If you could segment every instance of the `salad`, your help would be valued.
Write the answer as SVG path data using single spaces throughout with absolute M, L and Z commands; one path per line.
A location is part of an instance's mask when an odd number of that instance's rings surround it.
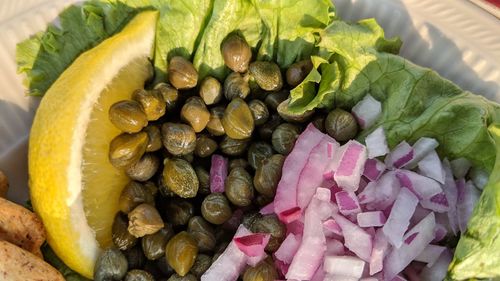
M 498 159 L 500 135 L 499 104 L 465 91 L 429 69 L 422 68 L 397 55 L 402 43 L 398 38 L 386 38 L 383 29 L 372 18 L 349 24 L 338 17 L 330 0 L 251 1 L 247 0 L 216 1 L 92 0 L 68 7 L 48 29 L 17 45 L 17 62 L 29 93 L 42 97 L 30 134 L 29 167 L 31 201 L 46 230 L 48 246 L 42 247 L 45 258 L 69 280 L 287 280 L 441 280 L 492 279 L 500 277 L 499 243 L 500 219 L 498 207 L 500 178 Z

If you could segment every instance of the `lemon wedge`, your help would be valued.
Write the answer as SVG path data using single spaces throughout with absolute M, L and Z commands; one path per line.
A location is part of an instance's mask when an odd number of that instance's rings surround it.
M 29 143 L 29 181 L 32 205 L 42 219 L 46 228 L 48 242 L 58 256 L 71 268 L 88 278 L 92 278 L 95 260 L 102 249 L 111 244 L 111 227 L 114 217 L 118 210 L 118 199 L 121 191 L 129 180 L 125 174 L 111 165 L 108 160 L 108 151 L 111 140 L 120 133 L 110 122 L 107 115 L 110 106 L 117 101 L 130 98 L 134 90 L 142 87 L 151 74 L 149 59 L 153 51 L 157 12 L 145 11 L 134 17 L 122 31 L 104 41 L 94 48 L 80 55 L 61 75 L 46 93 L 36 113 L 31 131 Z

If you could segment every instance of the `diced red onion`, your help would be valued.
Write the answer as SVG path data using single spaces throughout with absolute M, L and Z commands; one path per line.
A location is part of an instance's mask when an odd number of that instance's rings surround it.
M 259 213 L 263 215 L 273 214 L 274 212 L 274 201 L 270 203 L 260 209 Z
M 405 141 L 403 141 L 397 145 L 385 158 L 385 163 L 388 168 L 401 168 L 412 160 L 414 159 L 414 151 L 412 147 Z
M 280 213 L 278 216 L 282 222 L 283 221 L 286 224 L 290 223 L 300 218 L 302 214 L 302 211 L 299 206 L 288 209 Z M 276 211 L 276 206 L 275 209 Z
M 401 189 L 395 201 L 390 214 L 387 220 L 382 229 L 388 240 L 392 245 L 398 248 L 400 247 L 403 241 L 403 237 L 410 223 L 410 220 L 414 213 L 416 207 L 419 201 L 417 197 L 410 191 L 406 188 L 401 188 Z
M 352 114 L 356 117 L 361 128 L 365 129 L 371 127 L 378 120 L 380 116 L 382 111 L 382 107 L 380 102 L 375 99 L 368 93 L 365 97 L 352 108 Z
M 337 170 L 335 171 L 334 178 L 338 186 L 346 190 L 352 191 L 356 191 L 358 189 L 361 176 L 364 169 L 364 165 L 366 161 L 367 157 L 366 152 L 366 147 L 354 140 L 350 140 L 344 145 L 345 147 Z
M 457 204 L 457 209 L 458 225 L 461 232 L 464 233 L 467 227 L 467 224 L 472 214 L 474 207 L 480 196 L 480 191 L 477 189 L 475 187 L 471 181 L 469 181 L 463 184 L 463 179 L 457 182 L 458 195 Z
M 389 151 L 385 134 L 384 128 L 383 127 L 379 127 L 376 129 L 366 137 L 365 141 L 367 148 L 368 154 L 368 158 L 373 159 L 376 157 L 382 156 L 386 155 Z
M 367 159 L 366 163 L 365 163 L 363 175 L 364 176 L 371 181 L 375 181 L 379 179 L 383 172 L 385 171 L 386 167 L 384 163 L 376 159 Z
M 384 215 L 382 211 L 371 211 L 369 212 L 358 213 L 357 216 L 357 224 L 361 227 L 376 227 L 383 226 L 387 220 L 385 215 Z
M 427 264 L 426 267 L 431 267 L 437 260 L 446 248 L 446 247 L 435 245 L 430 244 L 425 247 L 425 249 L 414 259 L 417 261 L 423 262 Z
M 329 219 L 323 222 L 323 228 L 325 236 L 325 237 L 330 238 L 341 238 L 342 236 L 342 231 L 339 225 L 333 219 Z
M 345 242 L 345 246 L 363 260 L 367 261 L 371 260 L 370 259 L 372 248 L 372 237 L 365 231 L 357 225 L 353 223 L 344 217 L 334 213 L 333 217 L 342 230 Z
M 383 262 L 390 245 L 389 244 L 387 239 L 383 233 L 382 229 L 378 229 L 375 234 L 373 243 L 373 247 L 369 263 L 370 264 L 369 269 L 369 274 L 372 275 L 382 271 L 383 267 Z
M 323 269 L 327 274 L 354 277 L 358 279 L 362 277 L 366 262 L 356 257 L 348 256 L 326 256 L 324 262 Z
M 369 203 L 375 201 L 376 187 L 377 183 L 375 182 L 369 182 L 362 192 L 358 194 L 358 199 L 360 204 L 364 204 Z
M 320 265 L 320 266 L 314 274 L 312 278 L 311 277 L 311 281 L 324 281 L 325 276 L 326 274 L 324 270 L 323 269 L 323 265 Z
M 396 176 L 399 180 L 401 185 L 407 188 L 411 191 L 416 194 L 419 199 L 429 199 L 433 196 L 443 191 L 439 183 L 434 180 L 411 171 L 407 170 L 396 170 Z
M 362 278 L 358 280 L 360 281 L 378 281 L 380 280 L 374 277 L 365 277 L 367 278 Z
M 435 195 L 428 199 L 424 199 L 421 201 L 421 205 L 425 208 L 429 209 L 435 212 L 441 213 L 448 212 L 449 210 L 449 204 L 446 196 L 444 192 L 442 192 Z
M 324 280 L 322 281 L 358 281 L 359 279 L 355 277 L 339 275 L 325 275 Z
M 412 169 L 416 167 L 419 161 L 421 161 L 427 154 L 436 149 L 439 145 L 439 143 L 434 138 L 422 137 L 416 141 L 412 147 L 414 152 L 414 156 L 412 160 L 408 162 L 405 166 L 407 168 Z
M 449 209 L 447 213 L 449 226 L 452 231 L 455 235 L 458 231 L 457 204 L 458 197 L 458 193 L 457 186 L 452 174 L 451 165 L 447 159 L 443 159 L 443 168 L 445 175 L 445 183 L 443 187 L 443 191 L 445 192 L 447 200 L 449 205 Z
M 441 281 L 445 279 L 448 269 L 448 267 L 452 260 L 453 255 L 450 250 L 445 250 L 439 257 L 437 261 L 430 267 L 426 267 L 421 271 L 420 276 L 420 280 L 431 281 Z
M 472 164 L 468 159 L 464 158 L 459 158 L 455 159 L 450 162 L 453 173 L 456 179 L 457 178 L 464 178 L 469 170 L 471 168 Z
M 400 182 L 396 176 L 396 173 L 393 171 L 387 171 L 380 179 L 375 182 L 374 190 L 374 194 L 372 195 L 374 199 L 366 206 L 368 210 L 383 210 L 391 206 L 394 202 L 399 192 L 400 188 Z M 367 190 L 369 186 L 364 189 Z
M 329 171 L 324 172 L 323 175 L 323 180 L 332 181 L 334 180 L 334 171 L 329 170 Z
M 296 220 L 286 225 L 287 230 L 287 234 L 292 233 L 295 235 L 302 235 L 304 230 L 304 224 L 303 222 L 299 220 Z
M 439 157 L 435 150 L 433 150 L 427 154 L 424 158 L 418 162 L 418 168 L 421 175 L 431 178 L 444 185 L 445 176 L 440 158 Z
M 270 238 L 270 234 L 258 233 L 246 235 L 245 236 L 235 237 L 233 240 L 240 250 L 246 255 L 250 257 L 254 257 L 262 255 L 264 253 L 264 249 L 268 243 Z
M 400 248 L 392 248 L 392 249 L 384 261 L 384 278 L 389 281 L 393 278 L 414 260 L 434 238 L 435 218 L 434 213 L 431 213 L 406 233 L 403 239 L 405 241 Z
M 436 222 L 435 233 L 434 231 L 435 235 L 434 239 L 432 242 L 436 243 L 442 240 L 446 237 L 448 231 L 447 231 L 446 227 L 441 224 L 437 223 Z
M 390 280 L 392 281 L 406 281 L 408 280 L 399 275 L 398 275 L 396 276 L 395 277 Z
M 345 249 L 343 243 L 338 240 L 334 239 L 331 239 L 327 240 L 327 249 L 325 253 L 325 255 L 332 256 L 340 256 L 345 254 Z
M 300 245 L 302 239 L 300 236 L 289 233 L 278 249 L 274 254 L 276 258 L 277 259 L 282 261 L 285 263 L 290 264 Z
M 357 214 L 361 212 L 361 208 L 359 204 L 358 199 L 355 193 L 350 191 L 340 191 L 335 194 L 336 201 L 339 209 L 339 212 L 345 216 L 353 214 Z
M 284 276 L 287 274 L 290 265 L 283 262 L 281 260 L 275 259 L 274 262 L 276 268 L 281 275 Z
M 228 159 L 220 155 L 213 154 L 211 158 L 210 179 L 210 190 L 212 193 L 219 192 L 221 193 L 224 192 L 224 183 L 228 173 Z

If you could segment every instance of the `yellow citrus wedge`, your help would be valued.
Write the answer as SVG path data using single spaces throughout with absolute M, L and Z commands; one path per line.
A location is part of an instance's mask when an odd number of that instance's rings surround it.
M 118 210 L 118 199 L 121 191 L 128 181 L 126 175 L 112 166 L 108 160 L 109 142 L 120 133 L 110 122 L 107 115 L 110 106 L 117 101 L 130 98 L 134 90 L 142 87 L 151 74 L 149 59 L 153 51 L 157 12 L 145 11 L 134 17 L 122 31 L 104 41 L 94 48 L 80 55 L 62 74 L 46 93 L 38 109 L 32 126 L 29 144 L 29 164 L 30 190 L 33 207 L 43 220 L 47 232 L 48 242 L 55 252 L 67 265 L 87 278 L 92 278 L 95 261 L 101 249 L 111 244 L 111 226 L 115 215 Z

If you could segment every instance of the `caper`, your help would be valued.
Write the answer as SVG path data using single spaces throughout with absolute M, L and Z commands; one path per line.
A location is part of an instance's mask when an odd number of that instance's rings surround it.
M 198 78 L 198 74 L 192 63 L 186 59 L 180 56 L 172 57 L 168 66 L 168 77 L 169 81 L 175 88 L 180 89 L 189 89 L 194 88 L 197 84 Z
M 97 281 L 120 280 L 124 278 L 127 272 L 128 268 L 127 260 L 123 253 L 117 249 L 113 248 L 108 248 L 102 252 L 98 257 L 95 265 L 94 272 L 94 280 Z
M 323 132 L 325 132 L 325 125 L 324 127 L 325 119 L 326 117 L 323 115 L 319 115 L 315 116 L 312 122 L 315 127 L 319 130 Z
M 271 145 L 266 142 L 260 141 L 251 144 L 248 150 L 248 162 L 252 168 L 256 169 L 260 166 L 262 161 L 267 158 L 271 156 L 273 153 L 273 149 Z
M 261 218 L 262 216 L 259 212 L 255 211 L 245 212 L 242 218 L 242 222 L 241 223 L 248 229 L 253 229 L 253 224 L 256 220 Z
M 124 281 L 155 281 L 153 275 L 146 271 L 137 269 L 135 269 L 130 271 L 126 274 L 125 279 Z
M 250 85 L 249 87 L 247 76 L 244 76 L 237 72 L 233 72 L 227 76 L 224 82 L 224 95 L 226 99 L 231 100 L 238 97 L 244 99 L 250 94 Z
M 289 105 L 290 99 L 288 99 L 284 101 L 277 107 L 277 110 L 279 114 L 284 120 L 288 122 L 292 122 L 303 123 L 309 120 L 312 115 L 314 114 L 314 110 L 308 110 L 303 113 L 296 113 L 289 110 Z
M 237 206 L 244 207 L 250 205 L 254 196 L 254 192 L 251 175 L 244 169 L 240 167 L 238 167 L 231 170 L 228 176 L 225 181 L 225 193 L 230 202 Z
M 173 228 L 167 223 L 165 226 L 154 234 L 146 235 L 141 239 L 142 250 L 147 259 L 151 260 L 155 260 L 160 258 L 160 257 L 164 256 L 165 252 L 165 248 L 168 241 L 175 235 Z
M 272 114 L 267 122 L 259 127 L 258 129 L 259 135 L 261 139 L 267 140 L 271 139 L 272 135 L 274 131 L 283 121 L 280 116 L 276 113 Z
M 278 279 L 278 273 L 275 266 L 271 259 L 267 259 L 260 262 L 254 267 L 247 267 L 243 275 L 243 281 L 273 281 Z
M 250 141 L 248 140 L 250 139 L 240 139 L 242 140 L 233 139 L 227 136 L 226 135 L 220 144 L 220 148 L 223 153 L 230 156 L 238 156 L 244 153 L 246 150 Z
M 202 98 L 206 105 L 210 105 L 218 103 L 221 100 L 222 96 L 222 87 L 220 83 L 216 78 L 209 76 L 207 76 L 201 83 L 199 93 L 200 97 Z
M 268 91 L 278 91 L 282 88 L 283 84 L 283 80 L 281 72 L 279 67 L 276 63 L 264 61 L 258 61 L 252 62 L 249 66 L 249 72 L 255 80 L 261 89 Z
M 229 244 L 229 242 L 225 241 L 217 245 L 215 252 L 212 258 L 212 263 L 216 261 L 218 258 L 225 250 Z
M 162 275 L 167 276 L 171 276 L 175 274 L 175 272 L 171 266 L 168 263 L 165 255 L 163 255 L 163 256 L 155 260 L 156 267 L 161 271 Z
M 166 250 L 166 256 L 168 264 L 174 269 L 177 274 L 181 276 L 185 276 L 189 271 L 193 265 L 195 260 L 198 253 L 198 249 L 195 241 L 191 235 L 187 231 L 182 231 L 176 235 L 167 243 Z
M 231 170 L 237 167 L 240 167 L 245 169 L 249 166 L 247 160 L 242 158 L 237 158 L 235 159 L 231 159 L 229 162 L 229 170 Z
M 344 110 L 338 108 L 331 111 L 327 116 L 325 120 L 325 128 L 327 133 L 332 137 L 338 141 L 347 141 L 354 138 L 357 134 L 358 130 L 358 125 L 354 116 L 350 113 Z
M 253 222 L 251 231 L 258 233 L 270 233 L 271 237 L 266 247 L 266 251 L 273 252 L 277 250 L 283 241 L 286 235 L 286 228 L 284 224 L 274 215 L 265 215 L 257 219 Z
M 207 157 L 213 154 L 217 148 L 218 147 L 217 142 L 205 135 L 200 135 L 197 140 L 196 145 L 194 152 L 198 157 L 203 157 L 201 158 Z
M 185 122 L 189 123 L 196 133 L 201 132 L 206 126 L 210 118 L 210 114 L 205 104 L 201 98 L 197 96 L 194 96 L 187 99 L 181 110 L 181 117 Z
M 175 226 L 182 225 L 186 225 L 191 217 L 193 217 L 194 213 L 194 208 L 192 204 L 188 201 L 184 199 L 174 198 L 176 199 L 169 200 L 165 206 L 165 214 L 167 221 L 171 223 Z
M 155 154 L 151 153 L 146 153 L 135 163 L 126 169 L 126 173 L 131 179 L 139 181 L 146 181 L 150 179 L 157 171 L 160 164 L 160 159 Z
M 210 117 L 209 122 L 208 122 L 206 127 L 209 133 L 215 136 L 221 136 L 225 134 L 225 132 L 224 128 L 222 124 L 222 119 L 224 112 L 224 107 L 220 106 L 219 106 L 212 108 L 210 111 Z
M 158 150 L 161 149 L 162 145 L 161 134 L 159 127 L 155 125 L 148 125 L 145 129 L 144 127 L 144 132 L 146 132 L 148 136 L 148 143 L 146 148 L 146 152 L 153 152 Z
M 222 53 L 225 64 L 233 71 L 242 73 L 247 71 L 252 55 L 250 47 L 244 38 L 238 35 L 239 34 L 231 33 L 223 42 L 221 48 Z
M 116 137 L 111 141 L 109 149 L 109 160 L 112 165 L 118 168 L 125 168 L 129 166 L 138 161 L 142 156 L 145 153 L 148 141 L 148 135 L 144 132 L 141 132 L 133 134 L 121 134 Z
M 122 191 L 119 198 L 119 208 L 122 212 L 127 214 L 139 205 L 143 203 L 154 204 L 154 199 L 153 195 L 150 190 L 137 182 L 133 181 L 128 183 Z
M 277 186 L 281 178 L 282 172 L 282 168 L 285 158 L 285 157 L 279 154 L 275 154 L 263 160 L 260 166 L 257 167 L 254 177 L 253 181 L 255 189 L 261 194 L 270 198 L 274 198 Z
M 230 138 L 237 139 L 245 139 L 250 137 L 254 128 L 254 122 L 252 114 L 248 106 L 245 101 L 240 98 L 235 98 L 229 103 L 224 112 L 224 115 L 222 119 L 222 124 L 224 128 L 225 132 Z
M 299 136 L 300 130 L 297 126 L 287 123 L 283 123 L 278 126 L 272 134 L 272 143 L 273 147 L 277 152 L 281 154 L 286 155 L 292 150 L 296 140 Z
M 254 205 L 258 208 L 262 208 L 269 204 L 273 201 L 273 197 L 269 197 L 265 195 L 261 194 L 257 194 L 257 195 L 254 200 Z
M 134 269 L 141 269 L 145 265 L 146 259 L 146 258 L 140 245 L 137 245 L 123 252 L 127 260 L 128 264 L 128 268 L 129 270 Z
M 179 97 L 177 89 L 166 83 L 158 83 L 154 88 L 154 90 L 158 91 L 162 96 L 166 104 L 166 108 L 168 112 L 174 110 L 177 105 L 178 97 Z
M 295 87 L 301 83 L 311 71 L 313 67 L 313 65 L 310 59 L 306 59 L 295 63 L 289 66 L 289 67 L 286 72 L 286 78 L 287 82 L 290 86 Z
M 282 91 L 274 92 L 270 93 L 266 96 L 264 101 L 268 108 L 272 110 L 277 110 L 277 107 L 284 101 L 289 97 L 289 91 L 285 90 L 280 90 Z
M 205 197 L 202 203 L 201 208 L 202 216 L 208 221 L 213 224 L 217 224 L 218 225 L 223 223 L 227 221 L 232 215 L 232 211 L 230 207 L 229 202 L 223 194 L 219 193 L 212 193 Z
M 199 181 L 199 188 L 198 193 L 201 194 L 205 195 L 210 193 L 210 176 L 207 170 L 201 166 L 195 166 L 194 169 Z
M 126 216 L 122 213 L 117 213 L 114 220 L 112 227 L 112 239 L 114 244 L 118 249 L 122 250 L 126 250 L 132 248 L 137 242 L 137 238 L 130 234 L 127 229 L 128 227 L 128 220 Z
M 199 182 L 195 172 L 190 163 L 182 159 L 173 158 L 175 159 L 166 159 L 162 175 L 162 181 L 168 188 L 171 191 L 183 198 L 190 198 L 195 197 L 198 191 L 199 187 Z
M 128 214 L 129 222 L 128 231 L 136 237 L 142 237 L 149 234 L 152 234 L 164 227 L 164 224 L 159 213 L 154 206 L 144 203 L 135 208 Z
M 177 274 L 173 274 L 172 277 L 171 275 L 167 281 L 197 281 L 197 277 L 192 274 L 188 274 L 184 276 L 180 276 Z
M 196 135 L 194 130 L 191 126 L 183 124 L 166 122 L 162 126 L 162 138 L 163 144 L 169 153 L 176 155 L 183 155 L 188 154 L 194 151 L 196 144 Z
M 140 104 L 143 111 L 146 115 L 148 120 L 151 121 L 157 120 L 165 114 L 166 109 L 166 105 L 165 101 L 162 96 L 158 91 L 147 91 L 143 89 L 139 89 L 134 92 L 131 98 L 136 101 Z
M 204 252 L 211 251 L 215 248 L 216 244 L 216 240 L 214 230 L 210 224 L 206 220 L 199 216 L 193 216 L 189 221 L 187 230 L 196 241 L 197 241 L 197 245 L 200 252 Z
M 155 197 L 159 190 L 155 183 L 151 181 L 146 181 L 148 182 L 143 183 L 144 187 Z
M 268 121 L 269 116 L 269 112 L 267 107 L 264 102 L 256 99 L 251 101 L 250 101 L 248 105 L 252 113 L 254 120 L 255 125 L 258 126 L 263 124 Z
M 148 124 L 148 120 L 146 115 L 142 109 L 140 104 L 135 101 L 127 100 L 117 102 L 111 106 L 108 113 L 111 123 L 116 127 L 122 131 L 128 133 L 136 133 L 140 131 Z
M 186 154 L 181 156 L 181 160 L 182 159 L 190 163 L 192 163 L 194 160 L 194 153 L 192 152 L 188 154 Z
M 199 279 L 208 269 L 211 266 L 212 262 L 212 257 L 209 256 L 204 254 L 198 254 L 196 259 L 190 271 L 195 276 Z

